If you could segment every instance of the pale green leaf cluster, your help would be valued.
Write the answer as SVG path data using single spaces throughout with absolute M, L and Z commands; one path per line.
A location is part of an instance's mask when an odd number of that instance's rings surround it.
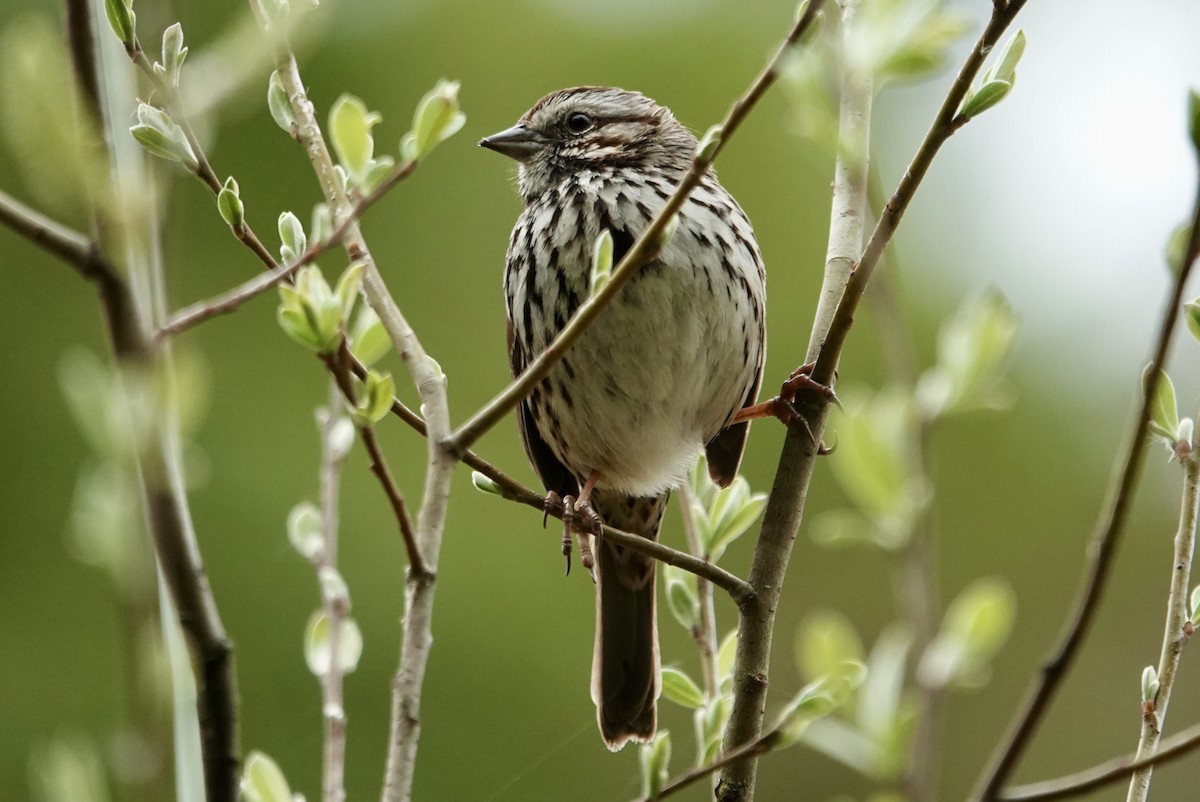
M 458 99 L 460 82 L 441 79 L 419 102 L 414 112 L 412 128 L 401 140 L 401 156 L 406 161 L 418 161 L 426 157 L 441 143 L 460 130 L 466 122 L 466 116 L 460 109 Z
M 48 741 L 35 744 L 30 751 L 29 770 L 31 789 L 37 802 L 110 802 L 110 797 L 103 756 L 97 744 L 89 737 L 81 733 L 72 732 L 58 734 Z
M 240 188 L 234 177 L 229 177 L 218 194 L 217 201 L 218 210 L 223 220 L 236 232 L 241 232 L 244 228 L 245 216 L 244 205 L 240 197 Z
M 856 16 L 850 23 L 845 39 L 844 68 L 872 78 L 878 86 L 894 79 L 908 80 L 921 78 L 945 65 L 950 48 L 968 30 L 968 20 L 959 10 L 948 7 L 946 0 L 870 0 L 859 5 Z
M 669 763 L 671 755 L 671 743 L 669 730 L 660 730 L 650 741 L 640 747 L 639 756 L 643 785 L 643 797 L 653 800 L 658 798 L 669 777 Z
M 119 41 L 128 46 L 132 44 L 136 37 L 136 15 L 132 8 L 132 0 L 105 0 L 105 13 L 111 28 Z
M 390 411 L 394 400 L 395 392 L 394 382 L 390 374 L 369 369 L 365 381 L 361 384 L 355 405 L 350 410 L 351 417 L 359 427 L 370 427 L 382 420 Z
M 837 447 L 830 460 L 834 474 L 856 509 L 828 511 L 814 519 L 811 531 L 815 542 L 832 547 L 868 543 L 887 549 L 901 548 L 907 541 L 913 517 L 927 499 L 929 491 L 908 467 L 907 455 L 911 448 L 916 422 L 914 405 L 909 397 L 895 389 L 874 394 L 848 394 L 836 430 Z
M 1160 682 L 1156 668 L 1153 666 L 1146 666 L 1141 675 L 1141 701 L 1144 703 L 1153 703 L 1157 698 L 1160 688 Z
M 1026 37 L 1023 30 L 1018 29 L 1001 47 L 991 67 L 987 69 L 965 97 L 958 111 L 958 117 L 965 119 L 973 118 L 1001 102 L 1011 91 L 1015 81 L 1015 71 L 1026 46 Z
M 709 479 L 705 460 L 701 458 L 693 469 L 689 479 L 691 506 L 691 515 L 703 556 L 715 562 L 719 560 L 729 546 L 751 528 L 765 506 L 766 494 L 751 492 L 748 482 L 740 474 L 726 488 L 715 488 Z
M 601 231 L 594 244 L 590 277 L 590 294 L 594 295 L 602 289 L 609 281 L 613 266 L 613 241 L 611 231 L 607 228 Z
M 664 565 L 666 593 L 668 607 L 674 617 L 684 629 L 690 632 L 699 626 L 701 615 L 695 575 L 672 565 Z
M 130 128 L 130 132 L 136 141 L 150 154 L 182 165 L 191 172 L 198 170 L 198 163 L 195 153 L 179 125 L 163 110 L 143 102 L 138 105 L 136 113 L 137 124 Z
M 184 36 L 181 25 L 177 22 L 164 30 L 162 41 L 162 61 L 154 64 L 152 68 L 155 73 L 161 77 L 170 85 L 175 87 L 179 86 L 182 65 L 188 53 L 188 49 L 184 44 Z
M 503 497 L 503 492 L 501 487 L 493 480 L 478 471 L 472 471 L 471 478 L 472 485 L 482 493 Z
M 279 289 L 281 303 L 277 310 L 277 319 L 284 332 L 294 340 L 320 354 L 330 354 L 338 348 L 342 335 L 344 323 L 351 311 L 357 298 L 363 267 L 362 263 L 354 263 L 345 271 L 334 289 L 330 288 L 318 266 L 309 264 L 297 271 L 294 285 L 280 284 Z M 284 242 L 283 251 L 288 252 L 294 245 L 303 248 L 303 232 L 297 221 L 294 229 L 281 218 L 280 231 Z
M 961 592 L 950 605 L 940 630 L 923 655 L 918 667 L 918 678 L 927 687 L 955 686 L 965 688 L 979 688 L 990 679 L 990 662 L 1010 636 L 1016 611 L 1015 594 L 1007 583 L 995 578 L 985 578 L 976 581 Z
M 333 664 L 332 623 L 323 610 L 318 609 L 311 615 L 305 630 L 304 645 L 304 652 L 306 663 L 311 673 L 318 677 L 326 675 Z M 346 616 L 341 619 L 338 629 L 336 649 L 336 664 L 340 673 L 346 674 L 355 671 L 362 653 L 363 643 L 361 632 L 353 617 Z M 326 578 L 325 582 L 334 581 L 340 582 L 341 588 L 345 589 L 345 582 L 338 576 L 336 580 Z M 326 568 L 325 573 L 334 569 Z
M 288 93 L 278 70 L 272 72 L 269 81 L 267 98 L 269 111 L 273 119 L 279 127 L 290 135 L 295 135 L 298 123 L 291 105 Z
M 329 114 L 329 135 L 334 150 L 351 186 L 361 186 L 369 190 L 393 170 L 395 163 L 389 155 L 375 159 L 372 128 L 382 120 L 381 114 L 368 110 L 362 100 L 349 94 L 343 94 L 334 102 Z
M 1158 371 L 1158 379 L 1154 394 L 1150 400 L 1149 426 L 1152 436 L 1161 441 L 1174 456 L 1181 459 L 1192 453 L 1194 446 L 1194 421 L 1190 418 L 1179 416 L 1175 388 L 1170 378 L 1164 371 Z M 1148 386 L 1151 374 L 1149 365 L 1143 374 L 1143 387 Z
M 289 541 L 295 550 L 306 559 L 312 561 L 321 560 L 325 553 L 325 544 L 323 528 L 323 517 L 320 509 L 310 502 L 301 502 L 291 509 L 287 521 L 287 532 Z
M 298 794 L 293 795 L 289 785 L 282 771 L 276 762 L 264 753 L 254 749 L 247 757 L 244 764 L 239 788 L 242 802 L 303 802 L 303 797 Z
M 918 383 L 917 398 L 921 412 L 926 418 L 933 419 L 953 413 L 989 409 L 1003 410 L 1010 407 L 1014 399 L 1013 391 L 1003 375 L 1016 340 L 1018 321 L 1010 306 L 997 291 L 989 291 L 966 299 L 955 314 L 941 327 L 938 340 L 938 363 L 925 372 Z

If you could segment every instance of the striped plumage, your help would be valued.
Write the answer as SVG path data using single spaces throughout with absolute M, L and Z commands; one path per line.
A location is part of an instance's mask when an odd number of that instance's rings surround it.
M 725 427 L 734 414 L 757 397 L 764 353 L 764 271 L 752 228 L 739 206 L 709 171 L 681 210 L 675 234 L 656 259 L 639 270 L 590 329 L 520 407 L 519 422 L 526 449 L 546 488 L 564 496 L 577 495 L 589 476 L 597 477 L 591 503 L 606 524 L 656 539 L 667 496 L 684 478 L 704 447 L 713 480 L 724 486 L 736 476 L 748 424 Z M 588 294 L 593 244 L 604 228 L 612 232 L 615 264 L 662 206 L 691 165 L 697 141 L 665 108 L 637 93 L 611 88 L 577 87 L 543 97 L 515 126 L 480 143 L 520 160 L 519 187 L 525 206 L 510 238 L 504 282 L 508 314 L 511 364 L 514 376 L 556 336 Z M 597 550 L 597 636 L 592 685 L 602 735 L 611 749 L 654 735 L 659 684 L 653 561 L 603 542 Z

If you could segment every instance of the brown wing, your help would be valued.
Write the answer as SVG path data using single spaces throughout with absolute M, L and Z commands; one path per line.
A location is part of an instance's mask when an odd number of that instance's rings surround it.
M 712 481 L 720 487 L 727 487 L 733 480 L 737 474 L 748 433 L 749 421 L 724 428 L 707 443 L 705 447 L 708 468 Z M 763 367 L 760 361 L 749 392 L 743 407 L 756 403 L 761 383 Z
M 524 448 L 532 466 L 538 474 L 546 490 L 556 492 L 561 496 L 578 495 L 579 489 L 577 480 L 566 467 L 558 459 L 542 437 L 537 427 L 529 400 L 525 399 L 519 404 L 517 410 L 517 420 Z M 511 371 L 514 378 L 523 371 L 528 361 L 523 349 L 516 341 L 511 320 L 507 323 L 507 336 Z

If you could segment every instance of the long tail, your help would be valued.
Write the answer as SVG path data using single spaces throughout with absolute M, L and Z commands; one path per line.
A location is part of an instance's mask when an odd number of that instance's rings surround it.
M 597 620 L 591 691 L 602 737 L 610 750 L 617 751 L 630 741 L 645 742 L 654 736 L 657 724 L 657 700 L 660 690 L 660 668 L 656 616 L 654 561 L 622 547 L 601 540 L 596 550 L 597 602 Z M 593 495 L 593 505 L 607 525 L 652 539 L 657 538 L 669 494 L 650 498 L 638 498 L 597 489 Z

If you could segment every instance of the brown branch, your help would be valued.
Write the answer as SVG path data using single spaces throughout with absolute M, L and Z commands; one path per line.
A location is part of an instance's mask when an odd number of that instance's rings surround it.
M 447 440 L 445 447 L 453 453 L 464 451 L 495 425 L 535 388 L 564 357 L 571 347 L 595 321 L 636 271 L 653 259 L 663 245 L 663 235 L 671 221 L 707 172 L 715 159 L 768 88 L 776 81 L 781 62 L 813 22 L 825 0 L 813 0 L 797 20 L 772 59 L 743 95 L 734 102 L 720 125 L 720 133 L 713 148 L 697 153 L 689 170 L 664 205 L 614 269 L 608 282 L 585 301 L 565 327 L 536 359 L 510 384 L 476 413 Z
M 1164 764 L 1177 759 L 1200 747 L 1200 723 L 1161 741 L 1159 752 L 1138 760 L 1132 754 L 1110 760 L 1092 768 L 1056 779 L 1015 787 L 1002 791 L 994 798 L 1000 802 L 1042 802 L 1079 796 L 1094 790 L 1123 780 L 1138 770 Z
M 193 304 L 172 314 L 156 332 L 156 337 L 170 336 L 190 328 L 213 317 L 233 312 L 243 304 L 284 281 L 289 281 L 299 269 L 314 262 L 330 250 L 339 245 L 352 224 L 360 218 L 368 209 L 416 168 L 417 161 L 409 161 L 399 167 L 374 190 L 356 203 L 348 216 L 343 217 L 328 237 L 310 245 L 301 256 L 288 265 L 280 264 L 268 253 L 258 255 L 272 271 L 260 274 L 225 293 Z M 234 234 L 253 249 L 257 239 L 247 226 L 241 234 L 234 228 Z
M 1069 670 L 1089 630 L 1115 560 L 1115 553 L 1126 523 L 1143 465 L 1148 439 L 1151 407 L 1178 321 L 1185 285 L 1200 252 L 1200 190 L 1198 186 L 1188 243 L 1164 308 L 1143 391 L 1125 451 L 1087 549 L 1088 562 L 1082 585 L 1078 593 L 1066 626 L 1054 654 L 1043 664 L 1034 687 L 982 778 L 973 798 L 977 800 L 995 799 L 1029 743 L 1055 692 Z
M 779 729 L 775 728 L 750 743 L 728 751 L 712 763 L 692 770 L 671 781 L 661 789 L 659 793 L 652 797 L 642 797 L 634 802 L 655 802 L 673 795 L 678 792 L 738 761 L 756 758 L 772 750 L 776 746 L 780 733 Z
M 766 693 L 774 615 L 803 511 L 828 410 L 828 396 L 808 392 L 796 400 L 797 418 L 789 427 L 770 494 L 750 574 L 750 583 L 757 593 L 757 603 L 742 611 L 734 673 L 734 704 L 725 738 L 726 745 L 749 742 L 761 729 Z M 1026 0 L 995 1 L 992 17 L 963 64 L 921 145 L 883 211 L 863 252 L 846 277 L 840 260 L 827 260 L 827 271 L 806 361 L 815 362 L 811 377 L 820 384 L 830 385 L 859 304 L 873 272 L 937 152 L 963 122 L 956 114 L 985 58 L 1023 6 Z M 751 759 L 732 764 L 722 773 L 717 796 L 721 802 L 745 802 L 753 797 L 755 761 Z M 823 301 L 828 297 L 841 297 L 836 305 Z M 845 289 L 838 295 L 838 283 L 843 281 Z
M 409 572 L 419 576 L 429 573 L 420 552 L 404 498 L 396 483 L 384 457 L 373 427 L 364 425 L 357 428 L 370 459 L 370 470 L 378 479 L 391 506 L 403 539 L 409 562 Z M 343 337 L 338 353 L 322 358 L 333 377 L 342 395 L 353 408 L 358 402 L 357 394 L 347 365 L 353 358 Z
M 89 280 L 95 280 L 99 272 L 113 274 L 112 270 L 88 237 L 29 207 L 0 190 L 0 222 L 35 245 L 63 261 Z
M 224 629 L 208 581 L 191 518 L 173 432 L 164 429 L 137 457 L 147 522 L 159 564 L 190 651 L 196 677 L 197 704 L 206 795 L 209 802 L 235 802 L 238 795 L 239 763 L 236 675 L 233 664 L 232 645 Z M 94 279 L 105 314 L 113 352 L 119 365 L 142 368 L 170 358 L 157 352 L 145 332 L 131 288 L 117 272 L 106 267 L 87 275 Z M 68 37 L 76 75 L 80 76 L 86 111 L 96 132 L 105 131 L 105 114 L 99 91 L 99 76 L 90 5 L 86 0 L 67 0 Z M 95 251 L 91 265 L 109 265 L 101 254 L 104 232 L 97 209 L 93 208 L 94 225 L 102 242 L 88 244 L 88 251 Z M 112 158 L 102 142 L 94 147 L 96 157 L 108 161 Z

